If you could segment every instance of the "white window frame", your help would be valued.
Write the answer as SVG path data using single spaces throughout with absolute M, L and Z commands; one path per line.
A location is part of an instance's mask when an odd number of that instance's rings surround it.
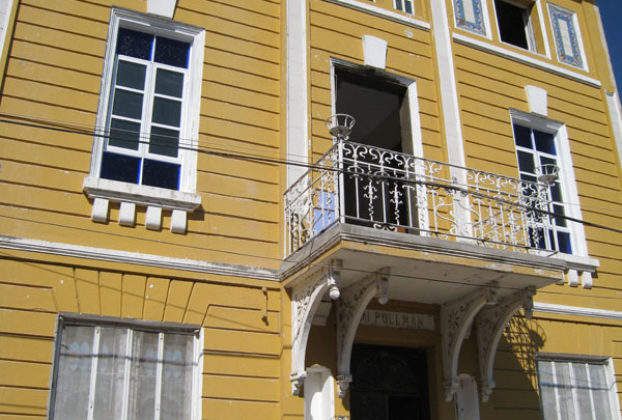
M 112 8 L 102 78 L 96 124 L 98 133 L 106 130 L 111 107 L 111 87 L 114 75 L 115 53 L 118 32 L 120 27 L 161 36 L 171 39 L 190 43 L 189 61 L 187 72 L 188 76 L 184 82 L 184 97 L 181 114 L 179 158 L 177 162 L 181 163 L 179 183 L 179 190 L 173 190 L 100 178 L 101 162 L 105 144 L 105 136 L 96 135 L 94 139 L 90 172 L 84 182 L 84 189 L 89 198 L 107 199 L 113 202 L 127 202 L 142 205 L 157 205 L 168 209 L 188 211 L 194 210 L 200 203 L 200 197 L 196 193 L 198 136 L 201 96 L 201 88 L 205 33 L 204 29 L 160 18 L 118 8 Z M 170 160 L 163 157 L 161 161 Z
M 582 221 L 582 216 L 574 173 L 568 135 L 566 125 L 562 123 L 535 115 L 511 109 L 510 112 L 512 126 L 515 124 L 527 127 L 555 135 L 555 145 L 557 152 L 557 159 L 560 170 L 559 173 L 559 181 L 564 202 L 565 216 Z M 582 223 L 567 220 L 573 254 L 573 256 L 588 256 L 585 233 Z M 546 256 L 552 251 L 541 250 Z M 560 254 L 558 255 L 569 255 L 571 254 Z
M 201 412 L 202 373 L 203 361 L 203 329 L 198 325 L 169 323 L 146 321 L 91 315 L 67 313 L 61 313 L 58 318 L 53 359 L 52 373 L 50 385 L 48 420 L 55 420 L 54 408 L 56 397 L 59 363 L 61 352 L 62 333 L 64 325 L 94 327 L 94 345 L 99 345 L 99 331 L 104 327 L 127 328 L 127 342 L 131 344 L 133 331 L 147 331 L 153 333 L 158 333 L 158 358 L 162 357 L 162 351 L 164 339 L 164 334 L 182 333 L 195 336 L 193 342 L 194 346 L 192 360 L 193 365 L 192 380 L 192 387 L 190 401 L 191 418 L 187 420 L 201 420 Z M 94 357 L 91 362 L 92 367 L 90 382 L 87 420 L 93 419 L 97 365 L 98 358 Z M 125 369 L 126 373 L 123 407 L 127 410 L 129 394 L 129 378 L 131 347 L 128 346 L 128 351 Z M 159 419 L 159 405 L 158 392 L 163 384 L 159 375 L 156 381 L 156 398 L 154 399 L 156 420 Z M 158 363 L 157 371 L 161 376 L 162 370 L 162 364 Z M 120 420 L 125 420 L 128 412 L 124 410 L 123 416 Z
M 585 52 L 584 45 L 578 21 L 577 13 L 571 10 L 562 7 L 552 3 L 548 3 L 549 22 L 551 26 L 551 31 L 553 36 L 557 58 L 558 62 L 576 68 L 588 71 L 588 67 Z M 553 13 L 556 8 L 559 12 L 571 15 L 572 19 L 572 29 L 576 36 L 577 47 L 579 52 L 579 57 L 582 63 L 574 64 L 566 60 L 563 60 L 562 53 L 564 46 L 558 41 L 558 35 L 555 30 L 554 19 Z
M 487 0 L 454 0 L 452 3 L 453 6 L 454 24 L 456 28 L 464 31 L 491 39 L 491 34 L 489 20 Z M 477 27 L 470 28 L 469 24 L 473 25 L 473 22 L 465 21 L 464 25 L 458 19 L 458 10 L 460 6 L 463 11 L 465 2 L 474 2 L 478 3 L 481 11 L 481 28 L 475 28 Z M 477 15 L 477 10 L 473 12 Z
M 399 11 L 410 15 L 414 15 L 415 11 L 415 7 L 414 2 L 413 0 L 393 0 L 393 3 L 394 9 Z M 408 13 L 406 5 L 409 4 L 412 11 Z M 399 7 L 399 3 L 400 4 L 402 5 L 403 9 Z
M 528 46 L 527 51 L 538 54 L 537 42 L 535 37 L 535 33 L 531 16 L 527 16 L 528 19 L 524 28 Z M 495 3 L 497 0 L 493 0 L 493 7 L 495 15 L 495 19 L 497 28 L 497 34 L 499 38 L 499 41 L 505 45 L 509 45 L 516 48 L 523 49 L 519 46 L 505 42 L 501 38 L 501 30 L 498 17 Z M 544 27 L 542 24 L 542 17 L 540 5 L 540 0 L 529 0 L 532 8 L 536 8 L 537 13 L 541 30 L 541 32 L 544 32 Z M 511 0 L 498 0 L 526 10 L 527 8 L 524 3 Z M 544 39 L 544 40 L 546 44 L 546 39 Z
M 540 366 L 540 362 L 552 363 L 552 367 L 554 370 L 557 364 L 568 364 L 571 381 L 574 381 L 574 371 L 573 366 L 580 365 L 600 365 L 604 366 L 607 383 L 610 384 L 608 392 L 609 408 L 611 419 L 620 420 L 620 408 L 617 391 L 617 387 L 613 362 L 611 358 L 591 355 L 579 355 L 557 354 L 541 353 L 536 356 L 536 366 L 538 378 L 538 385 L 540 397 L 541 412 L 544 417 L 544 405 L 542 389 L 542 376 Z M 561 411 L 559 407 L 559 393 L 554 389 L 555 394 L 556 414 L 555 418 L 546 418 L 543 420 L 597 420 L 593 408 L 593 396 L 590 389 L 583 392 L 589 392 L 592 408 L 592 414 L 591 419 L 578 418 L 580 412 L 578 406 L 577 389 L 573 387 L 573 402 L 575 417 L 569 419 L 562 417 Z M 557 377 L 553 376 L 554 384 L 557 384 Z M 588 389 L 591 381 L 588 373 Z

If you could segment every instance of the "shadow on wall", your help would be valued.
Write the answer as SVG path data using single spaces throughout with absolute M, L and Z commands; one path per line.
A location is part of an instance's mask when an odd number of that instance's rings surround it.
M 522 420 L 526 419 L 535 420 L 542 419 L 537 382 L 536 354 L 543 348 L 547 338 L 545 332 L 536 319 L 530 319 L 520 316 L 514 316 L 508 325 L 500 341 L 494 367 L 494 377 L 496 386 L 488 403 L 482 404 L 480 414 L 481 420 Z

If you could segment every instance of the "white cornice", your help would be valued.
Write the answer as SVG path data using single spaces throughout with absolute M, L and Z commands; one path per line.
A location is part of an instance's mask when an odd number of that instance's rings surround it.
M 430 30 L 430 24 L 426 22 L 413 18 L 408 17 L 398 13 L 365 3 L 360 0 L 323 0 L 328 2 L 341 5 L 373 15 L 391 20 L 417 28 L 426 30 Z
M 581 307 L 562 305 L 534 302 L 534 311 L 559 315 L 589 317 L 607 319 L 622 321 L 622 312 L 619 311 L 605 310 L 593 308 Z
M 595 87 L 601 88 L 600 81 L 571 70 L 545 62 L 529 56 L 525 55 L 491 44 L 486 41 L 479 40 L 457 33 L 453 33 L 453 38 L 456 42 L 476 48 L 526 65 L 550 72 Z
M 0 248 L 49 254 L 113 262 L 147 266 L 168 269 L 247 278 L 251 279 L 279 281 L 278 271 L 254 267 L 230 264 L 209 262 L 187 259 L 166 257 L 158 255 L 139 253 L 84 246 L 80 246 L 55 242 L 11 237 L 4 235 L 0 235 Z

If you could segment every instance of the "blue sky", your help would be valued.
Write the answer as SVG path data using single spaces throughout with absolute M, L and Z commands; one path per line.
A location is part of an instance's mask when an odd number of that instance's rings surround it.
M 617 81 L 618 91 L 622 86 L 622 27 L 621 23 L 622 15 L 622 0 L 599 0 L 598 3 L 607 39 L 607 42 L 613 66 Z

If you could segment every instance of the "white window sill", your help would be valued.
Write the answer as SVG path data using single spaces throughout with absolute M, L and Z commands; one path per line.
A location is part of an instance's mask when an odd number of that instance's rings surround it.
M 108 223 L 109 203 L 120 203 L 119 224 L 132 227 L 135 223 L 136 206 L 147 207 L 146 220 L 146 228 L 152 230 L 160 230 L 162 223 L 162 209 L 171 210 L 171 231 L 175 233 L 186 233 L 187 215 L 197 209 L 201 203 L 201 196 L 196 194 L 111 180 L 90 176 L 84 179 L 83 190 L 89 199 L 94 199 L 93 208 L 91 217 L 94 222 Z
M 378 7 L 371 4 L 367 4 L 360 0 L 324 0 L 329 2 L 339 4 L 350 8 L 356 10 L 380 17 L 389 19 L 399 23 L 406 24 L 413 27 L 426 30 L 430 30 L 431 25 L 428 23 L 415 18 L 409 17 L 400 13 Z
M 187 212 L 191 212 L 198 208 L 201 203 L 201 196 L 196 194 L 122 182 L 105 179 L 90 176 L 84 179 L 83 189 L 86 195 L 91 199 L 100 198 L 106 199 L 112 202 L 126 202 L 133 203 L 140 206 L 157 206 L 164 209 L 175 210 L 182 210 Z

